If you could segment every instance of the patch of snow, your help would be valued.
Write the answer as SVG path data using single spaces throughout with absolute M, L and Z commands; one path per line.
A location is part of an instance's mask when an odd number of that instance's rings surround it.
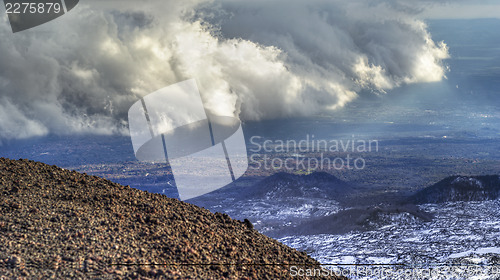
M 469 250 L 464 252 L 452 254 L 447 257 L 450 259 L 452 259 L 464 257 L 474 254 L 480 255 L 487 254 L 500 254 L 500 247 L 490 247 L 488 248 L 480 248 L 476 250 Z

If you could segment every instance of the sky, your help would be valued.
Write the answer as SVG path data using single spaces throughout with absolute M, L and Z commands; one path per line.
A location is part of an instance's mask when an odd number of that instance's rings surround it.
M 348 1 L 333 0 L 217 1 L 196 0 L 184 1 L 143 1 L 139 6 L 136 1 L 83 1 L 66 15 L 36 28 L 12 34 L 6 15 L 0 18 L 0 134 L 0 140 L 20 139 L 51 134 L 93 133 L 102 134 L 127 134 L 127 110 L 140 98 L 160 88 L 191 78 L 196 78 L 206 109 L 215 114 L 232 115 L 247 121 L 312 115 L 338 109 L 358 98 L 361 91 L 379 94 L 410 84 L 438 82 L 446 78 L 449 49 L 445 42 L 435 41 L 426 23 L 425 18 L 450 18 L 491 17 L 499 7 L 494 1 L 456 1 L 439 4 L 445 1 L 362 0 Z
M 434 5 L 430 8 L 425 10 L 420 16 L 427 19 L 466 19 L 489 18 L 500 18 L 500 6 L 499 2 L 494 0 L 488 1 L 482 1 L 456 1 L 449 3 Z

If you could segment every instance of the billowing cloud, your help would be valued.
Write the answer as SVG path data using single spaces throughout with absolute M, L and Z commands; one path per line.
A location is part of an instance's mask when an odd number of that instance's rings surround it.
M 48 133 L 126 133 L 126 114 L 129 107 L 141 97 L 162 87 L 190 78 L 197 79 L 206 107 L 215 113 L 235 115 L 248 120 L 313 114 L 337 108 L 356 98 L 360 90 L 382 92 L 409 83 L 440 81 L 446 73 L 441 61 L 448 56 L 446 44 L 434 42 L 424 23 L 415 17 L 419 7 L 394 5 L 389 1 L 256 1 L 233 1 L 211 2 L 200 1 L 172 1 L 146 2 L 140 7 L 119 1 L 93 1 L 81 4 L 68 14 L 52 22 L 27 31 L 12 34 L 5 17 L 0 23 L 0 138 L 9 139 L 44 135 Z

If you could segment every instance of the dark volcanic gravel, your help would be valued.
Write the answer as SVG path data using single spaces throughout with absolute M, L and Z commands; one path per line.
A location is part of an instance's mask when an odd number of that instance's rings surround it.
M 290 278 L 288 266 L 270 264 L 313 264 L 309 268 L 317 267 L 317 262 L 306 255 L 263 235 L 252 229 L 251 224 L 234 220 L 226 215 L 218 213 L 214 214 L 205 209 L 158 194 L 153 194 L 117 184 L 101 178 L 69 171 L 53 166 L 26 160 L 17 161 L 0 158 L 0 278 L 5 279 L 75 278 L 108 279 L 282 279 Z

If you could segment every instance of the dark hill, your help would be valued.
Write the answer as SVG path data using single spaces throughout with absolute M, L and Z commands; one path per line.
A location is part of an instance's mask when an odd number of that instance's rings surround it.
M 260 264 L 309 264 L 317 269 L 318 263 L 304 253 L 299 252 L 253 230 L 249 224 L 232 219 L 227 215 L 216 213 L 158 194 L 153 194 L 117 184 L 101 178 L 90 176 L 27 160 L 16 161 L 0 158 L 0 276 L 4 279 L 18 278 L 37 279 L 55 278 L 102 279 L 284 279 L 291 278 L 287 265 L 255 265 Z
M 351 190 L 351 186 L 347 183 L 339 179 L 334 176 L 324 172 L 315 172 L 308 175 L 298 175 L 280 172 L 264 179 L 252 187 L 241 199 L 270 199 L 274 200 L 278 199 L 297 198 L 320 198 L 338 200 L 342 199 Z
M 476 201 L 493 200 L 498 198 L 500 193 L 500 179 L 498 175 L 493 175 L 489 176 L 453 176 L 446 178 L 439 182 L 418 192 L 409 198 L 409 201 L 417 204 L 450 202 L 457 201 Z
M 343 210 L 331 215 L 307 221 L 293 228 L 285 228 L 271 232 L 268 235 L 278 238 L 291 235 L 337 234 L 345 234 L 352 231 L 362 231 L 373 230 L 389 223 L 387 220 L 391 216 L 396 217 L 401 220 L 403 219 L 407 222 L 416 221 L 420 221 L 427 222 L 432 220 L 433 215 L 419 209 L 417 205 L 408 204 L 404 205 L 372 206 L 364 208 L 354 208 Z

